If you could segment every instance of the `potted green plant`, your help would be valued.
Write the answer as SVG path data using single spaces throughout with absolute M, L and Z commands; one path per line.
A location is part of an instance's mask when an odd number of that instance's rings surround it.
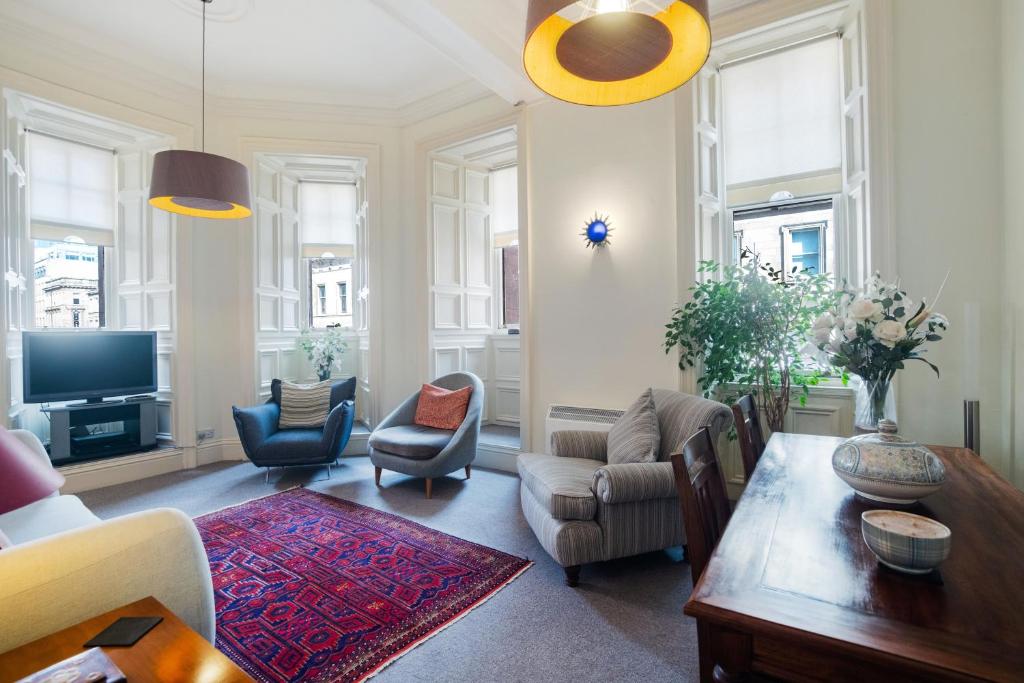
M 297 345 L 305 352 L 321 382 L 330 379 L 334 363 L 339 361 L 349 346 L 343 339 L 340 327 L 328 327 L 322 332 L 314 333 L 308 329 L 302 329 Z
M 794 267 L 788 274 L 760 261 L 757 254 L 745 248 L 737 265 L 724 266 L 712 261 L 701 262 L 697 271 L 704 278 L 690 288 L 692 300 L 675 309 L 667 327 L 664 346 L 667 353 L 678 348 L 680 370 L 699 366 L 699 385 L 704 395 L 728 402 L 743 394 L 752 393 L 762 410 L 765 422 L 772 431 L 782 431 L 794 388 L 801 387 L 800 401 L 804 401 L 810 385 L 817 384 L 821 374 L 805 354 L 809 334 L 816 319 L 833 305 L 836 295 L 829 276 L 801 271 Z

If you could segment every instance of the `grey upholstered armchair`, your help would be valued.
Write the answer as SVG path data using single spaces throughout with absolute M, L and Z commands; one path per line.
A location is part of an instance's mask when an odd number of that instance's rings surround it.
M 577 586 L 581 565 L 644 553 L 685 544 L 685 535 L 670 459 L 690 436 L 703 426 L 709 426 L 714 439 L 732 422 L 729 407 L 700 397 L 667 390 L 654 390 L 653 395 L 660 433 L 660 449 L 656 463 L 607 464 L 607 433 L 592 431 L 563 431 L 552 434 L 552 455 L 524 453 L 516 459 L 521 481 L 521 501 L 524 515 L 544 549 L 564 568 L 568 585 Z
M 464 468 L 467 480 L 471 473 L 471 464 L 476 456 L 484 398 L 484 388 L 481 380 L 471 373 L 457 372 L 433 380 L 433 385 L 450 390 L 472 387 L 465 419 L 456 431 L 444 430 L 415 424 L 414 420 L 420 392 L 414 394 L 399 406 L 376 427 L 369 440 L 369 457 L 375 468 L 375 480 L 379 487 L 382 470 L 385 469 L 425 479 L 426 498 L 432 498 L 432 479 Z
M 329 477 L 331 465 L 335 463 L 348 443 L 353 427 L 355 410 L 354 401 L 356 380 L 354 377 L 331 384 L 330 411 L 323 427 L 279 429 L 281 393 L 280 379 L 273 379 L 270 399 L 264 404 L 249 408 L 232 407 L 233 416 L 243 449 L 249 460 L 258 467 L 266 468 L 266 481 L 272 467 L 326 465 Z

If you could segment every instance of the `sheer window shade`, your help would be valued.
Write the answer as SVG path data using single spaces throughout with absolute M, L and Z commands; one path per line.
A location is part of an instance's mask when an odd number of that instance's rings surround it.
M 29 184 L 32 239 L 59 241 L 76 238 L 97 246 L 112 246 L 114 241 L 114 213 L 115 191 L 113 152 L 40 134 L 29 134 Z
M 725 66 L 722 70 L 723 98 L 723 130 L 727 185 L 749 184 L 796 176 L 805 176 L 837 172 L 841 164 L 839 38 L 828 38 Z
M 303 257 L 314 258 L 330 255 L 340 258 L 354 256 L 357 193 L 355 184 L 302 182 L 300 186 L 300 221 Z

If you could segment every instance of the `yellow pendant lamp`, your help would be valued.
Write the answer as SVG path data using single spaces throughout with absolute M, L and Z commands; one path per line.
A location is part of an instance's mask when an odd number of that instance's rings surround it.
M 708 57 L 711 45 L 707 0 L 677 0 L 670 2 L 654 0 L 529 0 L 523 62 L 527 74 L 540 89 L 556 98 L 572 103 L 595 106 L 612 106 L 636 103 L 663 95 L 685 84 L 701 69 Z
M 180 150 L 165 150 L 154 155 L 148 204 L 165 211 L 195 217 L 215 219 L 240 219 L 252 215 L 248 168 L 235 160 L 205 152 L 205 99 L 206 7 L 213 0 L 198 0 L 203 3 L 202 62 L 202 151 Z

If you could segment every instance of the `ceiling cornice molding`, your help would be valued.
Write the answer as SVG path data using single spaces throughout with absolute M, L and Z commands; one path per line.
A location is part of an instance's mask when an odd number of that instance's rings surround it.
M 62 73 L 83 72 L 94 78 L 145 94 L 145 100 L 152 98 L 163 100 L 194 117 L 199 117 L 200 90 L 164 75 L 161 69 L 138 63 L 119 60 L 21 20 L 0 7 L 0 64 L 37 78 L 41 75 L 21 66 L 20 61 L 43 66 L 43 71 L 55 69 Z M 485 98 L 493 94 L 491 90 L 476 81 L 468 80 L 450 88 L 398 106 L 366 106 L 335 103 L 219 96 L 207 91 L 207 112 L 221 115 L 253 118 L 321 121 L 383 126 L 403 127 Z M 74 88 L 69 82 L 56 84 Z M 152 111 L 158 115 L 167 115 L 160 111 Z

